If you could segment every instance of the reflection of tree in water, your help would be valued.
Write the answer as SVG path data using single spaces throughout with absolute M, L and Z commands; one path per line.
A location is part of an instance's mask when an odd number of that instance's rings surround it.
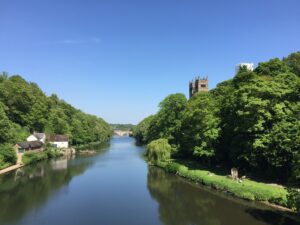
M 34 165 L 27 166 L 20 169 L 14 173 L 11 173 L 0 177 L 0 224 L 6 223 L 10 223 L 18 221 L 27 213 L 32 210 L 38 208 L 47 201 L 47 199 L 57 192 L 62 187 L 67 185 L 71 181 L 73 177 L 82 173 L 92 164 L 91 160 L 80 159 L 79 164 L 74 161 L 67 161 L 67 166 L 65 169 L 59 168 L 60 169 L 55 168 L 51 162 L 44 162 Z
M 176 177 L 168 174 L 162 170 L 154 167 L 149 167 L 148 178 L 148 188 L 151 196 L 157 200 L 159 204 L 159 208 L 160 218 L 163 223 L 167 225 L 175 224 L 179 225 L 188 224 L 207 224 L 216 225 L 221 224 L 211 211 L 216 203 L 214 199 L 200 195 L 199 196 L 199 191 L 192 186 L 185 183 Z
M 262 206 L 260 207 L 248 204 L 246 202 L 238 200 L 234 201 L 227 199 L 227 197 L 221 197 L 208 191 L 205 191 L 181 179 L 158 168 L 153 167 L 149 167 L 148 174 L 148 188 L 151 195 L 159 204 L 159 208 L 160 220 L 167 225 L 185 225 L 189 224 L 214 225 L 226 224 L 231 225 L 257 225 L 270 224 L 291 225 L 298 224 L 284 215 L 283 215 Z
M 247 212 L 253 216 L 255 218 L 260 221 L 268 222 L 268 224 L 272 225 L 276 224 L 277 225 L 299 225 L 300 223 L 300 219 L 297 221 L 284 215 L 282 215 L 273 211 L 267 210 L 248 209 Z

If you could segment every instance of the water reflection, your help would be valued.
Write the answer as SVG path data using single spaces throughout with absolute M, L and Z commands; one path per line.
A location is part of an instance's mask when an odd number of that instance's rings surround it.
M 272 224 L 291 225 L 298 224 L 297 222 L 276 212 L 269 209 L 264 209 L 264 206 L 256 207 L 251 206 L 246 202 L 237 200 L 233 200 L 227 197 L 221 197 L 209 191 L 204 190 L 177 177 L 171 174 L 167 174 L 161 169 L 153 167 L 149 167 L 148 174 L 148 188 L 151 195 L 159 204 L 159 214 L 162 222 L 167 225 L 185 225 L 190 224 L 213 225 L 219 225 L 223 224 L 234 225 Z
M 87 168 L 93 164 L 93 160 L 84 157 L 75 161 L 65 158 L 46 162 L 42 162 L 37 164 L 21 168 L 14 172 L 0 177 L 0 204 L 1 208 L 0 213 L 0 224 L 10 224 L 18 221 L 29 212 L 42 206 L 45 202 L 62 188 L 62 187 L 67 186 L 74 176 L 82 174 Z

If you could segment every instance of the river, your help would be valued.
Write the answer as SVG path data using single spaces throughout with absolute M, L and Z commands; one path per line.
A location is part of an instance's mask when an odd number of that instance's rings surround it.
M 98 224 L 109 225 L 113 224 L 148 225 L 160 224 L 171 225 L 190 225 L 194 224 L 209 225 L 261 225 L 268 224 L 293 225 L 298 223 L 285 215 L 258 203 L 239 200 L 215 191 L 191 183 L 174 175 L 169 174 L 158 168 L 148 167 L 143 157 L 144 148 L 135 146 L 134 139 L 127 137 L 120 138 L 114 137 L 108 146 L 98 151 L 96 155 L 77 156 L 72 158 L 47 161 L 25 167 L 7 174 L 0 176 L 0 225 L 83 225 Z

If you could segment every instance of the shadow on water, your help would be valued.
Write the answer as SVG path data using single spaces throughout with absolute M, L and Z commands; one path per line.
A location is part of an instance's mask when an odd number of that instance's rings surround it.
M 216 194 L 209 190 L 204 190 L 200 187 L 185 181 L 177 176 L 168 173 L 156 167 L 149 167 L 148 174 L 148 189 L 151 195 L 159 204 L 159 213 L 161 222 L 166 225 L 188 225 L 186 224 L 217 225 L 225 224 L 232 225 L 242 225 L 266 224 L 295 225 L 300 223 L 284 215 L 258 204 L 231 198 L 220 193 Z
M 41 162 L 36 164 L 27 166 L 2 176 L 0 176 L 0 204 L 1 208 L 0 213 L 0 224 L 11 224 L 21 220 L 23 216 L 34 210 L 39 208 L 48 201 L 48 199 L 52 198 L 64 188 L 66 188 L 70 182 L 74 177 L 84 173 L 84 171 L 93 165 L 95 161 L 95 157 L 90 157 L 80 156 L 82 157 L 70 158 L 63 158 Z

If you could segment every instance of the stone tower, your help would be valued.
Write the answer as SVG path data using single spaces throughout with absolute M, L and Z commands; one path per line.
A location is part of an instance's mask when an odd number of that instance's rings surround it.
M 208 77 L 200 78 L 199 76 L 197 77 L 189 83 L 189 96 L 190 98 L 195 94 L 199 92 L 208 92 Z

